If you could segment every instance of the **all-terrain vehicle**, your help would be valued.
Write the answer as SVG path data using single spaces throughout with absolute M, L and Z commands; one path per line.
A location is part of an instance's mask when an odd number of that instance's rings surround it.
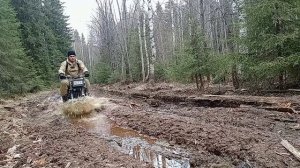
M 83 76 L 73 77 L 67 76 L 67 80 L 68 79 L 70 84 L 69 85 L 67 99 L 63 100 L 64 102 L 68 100 L 77 99 L 77 98 L 87 96 L 87 89 L 85 83 L 85 78 Z

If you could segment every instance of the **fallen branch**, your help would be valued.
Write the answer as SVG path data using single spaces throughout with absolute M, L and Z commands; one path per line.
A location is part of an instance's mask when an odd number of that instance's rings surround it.
M 8 106 L 4 106 L 4 110 L 5 109 L 11 112 L 15 112 L 15 108 L 13 107 Z
M 289 107 L 263 107 L 261 108 L 269 111 L 276 111 L 283 112 L 292 113 L 296 113 L 297 115 L 297 112 L 293 109 Z
M 275 153 L 281 156 L 288 155 L 289 156 L 291 154 L 287 153 L 281 153 L 277 152 Z
M 280 118 L 273 118 L 273 120 L 283 122 L 296 123 L 299 121 L 296 119 Z
M 287 150 L 291 153 L 300 161 L 300 155 L 299 151 L 295 148 L 286 140 L 282 140 L 281 143 Z
M 300 130 L 300 124 L 295 125 L 297 126 L 292 126 L 289 128 L 296 130 Z
M 140 107 L 140 105 L 134 103 L 130 103 L 129 107 L 132 108 L 136 106 L 136 107 Z
M 65 168 L 69 168 L 71 166 L 71 162 L 68 162 L 66 166 L 65 167 Z

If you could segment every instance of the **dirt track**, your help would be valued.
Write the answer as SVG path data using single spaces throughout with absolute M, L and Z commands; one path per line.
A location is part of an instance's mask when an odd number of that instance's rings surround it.
M 154 140 L 156 145 L 175 149 L 179 149 L 183 152 L 173 152 L 160 151 L 162 165 L 167 166 L 167 159 L 174 158 L 179 159 L 188 158 L 189 162 L 181 165 L 181 167 L 241 167 L 245 168 L 252 167 L 300 167 L 300 162 L 280 144 L 282 138 L 288 140 L 295 148 L 300 149 L 299 126 L 300 118 L 298 112 L 300 105 L 300 96 L 278 97 L 269 97 L 226 95 L 200 95 L 195 90 L 164 84 L 156 87 L 147 87 L 143 85 L 100 87 L 95 87 L 93 92 L 96 97 L 105 97 L 108 102 L 103 110 L 97 110 L 94 115 L 103 114 L 120 126 L 131 129 Z M 8 100 L 0 102 L 0 145 L 0 167 L 142 167 L 150 167 L 154 165 L 153 161 L 141 162 L 141 156 L 134 155 L 137 159 L 124 154 L 111 145 L 112 141 L 119 143 L 117 138 L 109 138 L 101 136 L 97 132 L 93 132 L 87 127 L 73 122 L 62 114 L 61 109 L 62 102 L 56 92 L 45 92 L 21 99 L 14 102 Z

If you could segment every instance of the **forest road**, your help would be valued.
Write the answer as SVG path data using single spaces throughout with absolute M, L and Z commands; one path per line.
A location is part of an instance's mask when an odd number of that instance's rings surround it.
M 94 96 L 90 100 L 98 105 L 89 116 L 74 119 L 63 114 L 63 104 L 57 91 L 47 91 L 12 100 L 0 100 L 0 167 L 121 167 L 245 167 L 300 167 L 300 162 L 279 143 L 284 139 L 291 143 L 296 149 L 300 149 L 299 133 L 300 129 L 299 104 L 299 96 L 271 97 L 258 96 L 197 94 L 181 88 L 168 87 L 164 86 L 150 88 L 138 86 L 123 87 L 93 87 Z

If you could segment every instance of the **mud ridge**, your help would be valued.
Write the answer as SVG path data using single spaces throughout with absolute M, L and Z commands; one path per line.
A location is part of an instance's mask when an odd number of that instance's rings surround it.
M 128 88 L 130 89 L 108 88 L 103 87 L 102 91 L 114 95 L 120 95 L 127 98 L 128 105 L 124 104 L 123 109 L 114 109 L 110 115 L 119 124 L 137 131 L 143 134 L 166 140 L 172 145 L 178 145 L 186 150 L 190 153 L 190 162 L 192 167 L 264 167 L 268 168 L 273 167 L 300 167 L 300 163 L 285 150 L 280 143 L 281 138 L 286 138 L 299 150 L 298 135 L 300 117 L 294 110 L 299 104 L 299 99 L 296 97 L 274 97 L 254 96 L 232 95 L 205 95 L 195 94 L 182 90 L 182 94 L 178 94 L 177 90 L 140 89 Z
M 102 89 L 102 91 L 106 92 L 113 95 L 121 96 L 125 96 L 131 98 L 135 98 L 139 99 L 146 100 L 150 99 L 167 103 L 181 103 L 181 105 L 187 104 L 200 107 L 220 107 L 237 108 L 242 106 L 240 105 L 244 105 L 256 107 L 266 107 L 265 110 L 275 111 L 288 112 L 293 113 L 296 111 L 291 108 L 278 107 L 278 103 L 276 102 L 272 102 L 260 100 L 245 100 L 223 96 L 215 95 L 192 96 L 183 96 L 177 95 L 171 94 L 173 95 L 168 95 L 168 93 L 162 92 L 155 93 L 141 92 L 133 92 L 118 90 L 110 90 Z M 295 107 L 295 109 L 299 109 L 299 103 L 292 103 L 291 105 Z
M 44 93 L 39 93 L 33 96 L 29 96 L 23 99 L 9 102 L 5 106 L 0 106 L 0 167 L 6 168 L 33 167 L 43 167 L 48 168 L 69 167 L 95 168 L 102 167 L 131 167 L 135 168 L 144 167 L 151 167 L 149 164 L 138 161 L 111 148 L 107 141 L 90 132 L 86 129 L 82 127 L 73 125 L 68 117 L 64 116 L 60 108 L 62 104 L 57 92 L 46 92 Z

